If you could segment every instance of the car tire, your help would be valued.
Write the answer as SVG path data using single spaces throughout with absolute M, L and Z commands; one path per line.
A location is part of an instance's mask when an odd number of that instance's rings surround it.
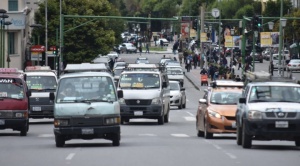
M 178 107 L 178 109 L 182 109 L 183 105 L 182 102 L 182 98 L 180 104 Z
M 209 133 L 207 130 L 207 124 L 208 123 L 204 122 L 204 137 L 205 139 L 209 139 L 213 138 L 213 133 Z
M 182 108 L 186 108 L 186 99 L 184 103 L 182 106 Z
M 165 124 L 164 123 L 164 115 L 160 115 L 162 116 L 159 116 L 158 120 L 158 124 L 161 125 Z
M 63 147 L 65 144 L 65 138 L 63 136 L 55 135 L 56 148 L 57 147 Z
M 116 134 L 113 135 L 112 144 L 114 146 L 120 146 L 120 136 L 121 138 L 120 133 Z
M 129 122 L 129 119 L 125 118 L 121 118 L 121 124 L 124 124 Z
M 20 136 L 27 136 L 28 126 L 29 126 L 27 123 L 27 125 L 21 128 L 20 132 Z
M 204 132 L 199 130 L 198 129 L 197 136 L 199 137 L 203 137 L 204 136 Z
M 260 63 L 263 63 L 263 59 L 262 60 L 261 58 Z
M 251 148 L 252 144 L 252 136 L 247 134 L 245 130 L 245 122 L 243 122 L 242 135 L 242 144 L 243 148 L 247 149 Z
M 298 136 L 295 141 L 295 146 L 299 147 L 300 145 L 300 138 Z
M 236 140 L 237 145 L 241 145 L 242 143 L 242 136 L 241 129 L 242 131 L 241 127 L 237 127 Z
M 164 116 L 164 122 L 167 123 L 169 122 L 169 117 L 170 107 L 168 106 L 167 114 L 165 115 Z

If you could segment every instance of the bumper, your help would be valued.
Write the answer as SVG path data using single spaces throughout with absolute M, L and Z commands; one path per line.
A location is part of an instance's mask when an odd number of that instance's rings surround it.
M 84 139 L 103 138 L 107 138 L 110 136 L 108 135 L 120 134 L 120 127 L 119 125 L 115 125 L 113 126 L 101 126 L 83 127 L 66 127 L 54 128 L 54 133 L 55 135 L 64 136 L 67 140 L 76 138 L 80 139 Z M 93 130 L 93 132 L 83 132 L 87 130 Z
M 29 117 L 32 118 L 53 118 L 53 112 L 54 106 L 52 105 L 31 105 L 30 108 L 29 113 Z M 40 107 L 40 111 L 39 109 Z
M 132 118 L 154 118 L 154 119 L 163 114 L 162 105 L 143 105 L 135 106 L 125 105 L 121 105 L 121 117 Z
M 300 122 L 298 119 L 292 120 L 286 120 L 282 119 L 278 120 L 272 120 L 254 121 L 250 121 L 246 119 L 244 120 L 246 124 L 245 131 L 247 134 L 255 136 L 256 139 L 269 140 L 294 140 L 295 137 L 300 137 Z M 288 127 L 287 125 L 286 128 L 281 128 L 276 126 L 276 121 L 284 121 L 288 123 Z
M 173 98 L 175 99 L 171 98 L 170 99 L 170 106 L 179 106 L 181 102 L 180 99 L 181 98 Z
M 208 126 L 207 131 L 211 133 L 236 133 L 236 121 L 234 120 L 227 120 L 226 118 L 222 119 L 214 118 L 208 118 L 207 120 Z
M 300 69 L 300 67 L 295 67 L 292 66 L 288 67 L 288 70 L 293 71 L 299 71 Z
M 0 129 L 7 129 L 20 130 L 27 126 L 28 124 L 28 119 L 0 119 Z

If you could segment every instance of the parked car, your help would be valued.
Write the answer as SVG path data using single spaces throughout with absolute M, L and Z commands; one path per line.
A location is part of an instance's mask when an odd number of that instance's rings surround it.
M 164 38 L 159 38 L 161 39 L 158 39 L 154 42 L 156 42 L 156 45 L 160 46 L 160 42 L 162 39 L 163 43 L 163 46 L 168 46 L 169 42 L 168 40 Z
M 300 59 L 291 59 L 287 66 L 287 69 L 290 71 L 296 71 L 300 70 Z
M 260 61 L 258 62 L 263 63 L 263 57 L 261 53 L 262 52 L 255 52 L 255 56 L 253 57 L 253 52 L 251 52 L 250 55 L 251 56 L 254 58 L 255 61 Z
M 113 51 L 112 51 L 108 54 L 106 55 L 110 58 L 111 58 L 115 59 L 119 57 L 119 54 L 117 52 Z
M 145 63 L 145 64 L 149 63 L 149 62 L 148 58 L 144 57 L 138 57 L 135 62 L 136 63 Z
M 123 43 L 122 46 L 124 47 L 125 45 L 126 49 L 126 53 L 137 53 L 137 48 L 131 43 Z
M 186 108 L 186 97 L 185 88 L 181 86 L 179 81 L 169 81 L 170 85 L 170 105 L 173 106 L 178 106 L 178 109 Z

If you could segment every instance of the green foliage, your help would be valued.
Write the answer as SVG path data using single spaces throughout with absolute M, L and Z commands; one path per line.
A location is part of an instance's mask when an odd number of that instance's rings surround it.
M 244 17 L 242 16 L 252 17 L 254 15 L 254 11 L 253 6 L 249 5 L 246 5 L 244 6 L 237 11 L 234 17 L 234 18 L 238 19 L 242 19 Z
M 106 54 L 110 51 L 117 40 L 120 40 L 120 34 L 123 30 L 124 26 L 124 22 L 122 20 L 112 19 L 104 19 L 82 18 L 64 18 L 64 36 L 63 59 L 68 63 L 76 63 L 89 62 L 95 58 L 99 54 Z M 64 15 L 79 15 L 102 16 L 116 16 L 120 15 L 117 8 L 106 0 L 91 0 L 87 1 L 79 0 L 64 0 L 62 3 L 62 11 Z M 59 1 L 55 0 L 48 0 L 48 46 L 56 45 L 56 31 L 59 27 Z M 36 22 L 45 25 L 45 7 L 42 2 L 35 18 Z M 41 37 L 44 38 L 43 34 Z

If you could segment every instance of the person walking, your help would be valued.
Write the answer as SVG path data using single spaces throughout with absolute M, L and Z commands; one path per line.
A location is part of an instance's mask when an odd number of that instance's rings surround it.
M 215 68 L 211 63 L 209 69 L 209 74 L 211 78 L 211 82 L 212 81 L 214 80 L 215 72 Z
M 150 53 L 149 50 L 149 43 L 147 41 L 146 46 L 146 53 Z
M 198 58 L 197 54 L 194 54 L 193 57 L 193 61 L 194 69 L 196 69 L 197 68 Z
M 274 67 L 273 60 L 271 60 L 270 63 L 270 73 L 272 77 L 273 75 Z
M 178 41 L 176 41 L 173 46 L 173 54 L 176 55 L 176 51 L 177 51 L 179 45 Z
M 162 50 L 163 48 L 163 40 L 160 40 L 160 44 Z

